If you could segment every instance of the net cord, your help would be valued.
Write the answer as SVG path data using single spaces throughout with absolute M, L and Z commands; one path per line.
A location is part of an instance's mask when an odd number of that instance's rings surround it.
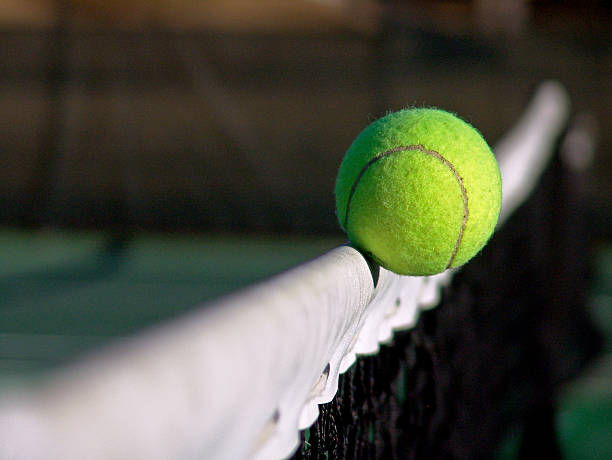
M 376 354 L 380 344 L 390 341 L 395 330 L 412 328 L 420 311 L 437 305 L 440 287 L 450 280 L 453 270 L 431 277 L 404 277 L 381 269 L 376 287 L 368 264 L 356 249 L 343 245 L 310 262 L 139 335 L 117 342 L 31 386 L 0 394 L 0 458 L 7 460 L 72 459 L 245 459 L 279 459 L 291 455 L 300 444 L 299 431 L 308 427 L 318 418 L 318 405 L 331 401 L 338 389 L 338 376 L 354 363 L 358 355 Z M 548 81 L 541 86 L 518 123 L 494 148 L 499 160 L 503 185 L 503 200 L 500 226 L 527 197 L 547 164 L 569 116 L 569 98 L 563 86 Z

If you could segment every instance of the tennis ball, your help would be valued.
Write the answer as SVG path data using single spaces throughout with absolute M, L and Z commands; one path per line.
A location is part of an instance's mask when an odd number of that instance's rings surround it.
M 391 113 L 373 122 L 362 131 L 348 149 L 340 166 L 335 189 L 337 215 L 341 226 L 347 233 L 352 244 L 371 256 L 380 265 L 396 273 L 406 275 L 431 275 L 464 264 L 479 252 L 490 238 L 498 219 L 501 203 L 501 178 L 496 160 L 487 143 L 476 129 L 456 116 L 443 110 L 428 108 L 413 108 Z

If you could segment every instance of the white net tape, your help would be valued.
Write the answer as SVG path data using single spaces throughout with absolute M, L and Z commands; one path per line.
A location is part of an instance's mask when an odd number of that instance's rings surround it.
M 0 400 L 0 456 L 3 460 L 76 459 L 277 459 L 291 455 L 299 445 L 299 430 L 308 427 L 318 418 L 318 405 L 332 400 L 338 388 L 338 376 L 352 365 L 357 355 L 376 353 L 380 344 L 390 341 L 395 330 L 413 327 L 420 311 L 438 304 L 440 286 L 450 280 L 451 272 L 429 277 L 403 277 L 381 269 L 378 284 L 374 287 L 371 271 L 363 257 L 349 246 L 341 246 L 310 262 L 235 295 L 223 299 L 141 335 L 113 345 L 31 387 L 5 392 Z M 547 163 L 570 111 L 565 89 L 553 82 L 542 85 L 521 120 L 496 148 L 503 179 L 503 201 L 501 222 L 505 221 L 529 194 Z

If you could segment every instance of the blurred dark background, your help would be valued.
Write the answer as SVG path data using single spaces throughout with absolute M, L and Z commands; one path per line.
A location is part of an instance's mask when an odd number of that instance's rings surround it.
M 0 0 L 0 385 L 58 364 L 112 337 L 125 335 L 312 258 L 343 241 L 334 213 L 333 182 L 344 151 L 366 124 L 390 110 L 408 106 L 436 106 L 454 111 L 480 129 L 492 145 L 515 123 L 542 80 L 557 79 L 569 90 L 576 122 L 594 136 L 595 148 L 583 195 L 567 198 L 566 206 L 587 202 L 586 217 L 593 250 L 588 306 L 608 340 L 600 365 L 570 387 L 561 406 L 558 423 L 567 459 L 610 458 L 612 363 L 612 173 L 612 4 L 603 0 L 530 1 L 510 0 L 405 1 L 359 0 Z M 104 230 L 100 232 L 29 232 L 48 228 Z M 564 283 L 574 288 L 585 281 L 555 278 L 551 290 Z M 511 453 L 518 443 L 512 436 L 502 447 Z M 583 246 L 577 244 L 559 254 L 578 254 Z M 547 276 L 561 272 L 559 263 Z
M 339 232 L 334 215 L 333 184 L 341 156 L 357 133 L 370 121 L 386 111 L 412 105 L 438 106 L 455 112 L 475 124 L 493 145 L 520 115 L 538 82 L 556 78 L 570 90 L 574 113 L 584 114 L 598 134 L 594 173 L 588 189 L 592 227 L 602 237 L 612 233 L 612 9 L 608 1 L 472 1 L 256 0 L 1 0 L 0 17 L 0 223 L 4 225 L 166 230 L 249 231 L 331 234 Z

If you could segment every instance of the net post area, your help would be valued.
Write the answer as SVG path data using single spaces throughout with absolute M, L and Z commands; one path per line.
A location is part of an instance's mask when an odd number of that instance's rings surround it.
M 382 346 L 378 355 L 362 357 L 340 378 L 338 393 L 330 403 L 321 406 L 320 416 L 316 423 L 302 433 L 302 445 L 292 459 L 470 459 L 493 458 L 503 438 L 511 429 L 520 432 L 520 458 L 561 458 L 554 427 L 556 398 L 561 384 L 578 374 L 601 347 L 600 337 L 585 314 L 585 294 L 588 281 L 587 259 L 587 234 L 581 201 L 584 173 L 564 165 L 558 147 L 551 163 L 530 197 L 495 235 L 484 251 L 454 276 L 451 284 L 444 288 L 440 306 L 422 313 L 414 329 L 396 332 L 392 343 Z

